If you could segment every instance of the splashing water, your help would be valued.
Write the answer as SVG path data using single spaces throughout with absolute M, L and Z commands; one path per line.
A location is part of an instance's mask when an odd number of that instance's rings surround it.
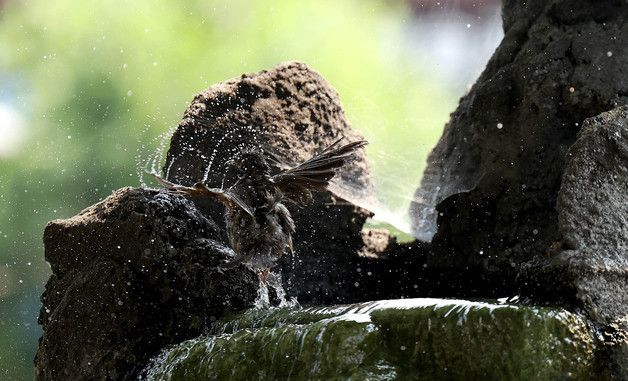
M 377 197 L 373 195 L 364 196 L 363 192 L 350 184 L 337 182 L 332 182 L 329 189 L 336 195 L 349 202 L 373 213 L 372 221 L 388 224 L 406 234 L 411 234 L 409 218 L 406 210 L 394 210 L 383 203 Z
M 262 309 L 266 309 L 270 307 L 269 289 L 268 286 L 272 287 L 275 292 L 276 296 L 279 300 L 278 308 L 298 308 L 300 305 L 295 297 L 287 298 L 287 295 L 283 287 L 281 274 L 277 273 L 270 273 L 266 283 L 260 281 L 259 287 L 257 293 L 257 297 L 254 304 L 255 308 Z
M 381 151 L 375 151 L 368 145 L 367 150 L 367 159 L 373 171 L 374 192 L 362 188 L 359 183 L 351 180 L 347 181 L 337 177 L 331 180 L 330 189 L 334 194 L 351 203 L 367 210 L 374 214 L 370 221 L 371 225 L 380 226 L 386 228 L 392 227 L 405 234 L 409 239 L 412 232 L 409 213 L 410 203 L 417 200 L 414 194 L 420 182 L 422 168 L 416 165 L 417 160 L 410 155 L 392 154 Z
M 169 144 L 170 140 L 176 129 L 176 126 L 171 128 L 152 139 L 153 145 L 157 147 L 152 152 L 148 152 L 150 148 L 143 144 L 141 144 L 137 151 L 136 158 L 136 171 L 141 187 L 147 187 L 144 177 L 145 173 L 159 174 L 160 172 L 161 163 L 165 161 L 166 148 Z M 148 127 L 145 127 L 142 135 L 147 132 Z
M 400 156 L 382 152 L 373 152 L 369 150 L 368 160 L 374 167 L 379 166 L 383 163 L 394 164 L 395 170 L 391 172 L 377 173 L 375 178 L 376 190 L 376 196 L 362 188 L 357 182 L 343 181 L 336 178 L 331 181 L 330 190 L 343 199 L 361 207 L 373 213 L 372 221 L 373 225 L 389 225 L 406 234 L 411 234 L 411 226 L 408 211 L 410 202 L 415 200 L 414 191 L 419 184 L 420 168 L 414 168 L 415 161 Z M 193 150 L 206 164 L 201 180 L 224 189 L 226 180 L 230 171 L 227 160 L 236 158 L 244 151 L 252 149 L 264 151 L 263 145 L 259 140 L 259 132 L 251 126 L 237 126 L 227 131 L 216 129 L 213 133 L 222 134 L 209 154 Z M 141 187 L 147 187 L 144 177 L 146 173 L 160 174 L 162 164 L 165 160 L 166 150 L 176 127 L 171 128 L 153 139 L 155 150 L 149 153 L 146 145 L 142 144 L 136 156 L 136 168 Z M 169 164 L 165 171 L 165 178 L 169 178 L 171 169 L 180 156 L 171 159 Z M 233 148 L 225 149 L 225 156 L 219 158 L 218 154 L 224 146 Z M 419 174 L 416 179 L 408 178 L 407 173 Z M 212 174 L 221 173 L 221 179 L 212 178 Z
M 257 297 L 254 303 L 254 307 L 260 309 L 270 308 L 269 292 L 268 285 L 260 280 L 259 287 L 257 291 Z
M 220 148 L 225 140 L 226 139 L 232 136 L 232 134 L 236 131 L 235 129 L 227 132 L 219 139 L 214 148 L 209 158 L 209 161 L 207 166 L 205 170 L 201 181 L 206 182 L 217 153 L 219 148 Z M 224 182 L 224 177 L 223 179 L 223 184 Z
M 170 180 L 171 170 L 179 159 L 189 157 L 190 151 L 205 162 L 203 174 L 199 180 L 213 186 L 219 186 L 224 189 L 225 181 L 230 169 L 228 164 L 229 160 L 239 157 L 242 152 L 248 150 L 255 150 L 264 151 L 261 144 L 258 140 L 258 132 L 251 126 L 236 126 L 226 131 L 219 129 L 208 130 L 212 134 L 221 135 L 216 141 L 209 155 L 192 146 L 184 146 L 180 154 L 173 156 L 165 169 L 164 177 Z M 145 173 L 161 175 L 162 163 L 166 162 L 166 150 L 177 127 L 175 126 L 153 139 L 154 151 L 149 152 L 150 148 L 143 144 L 138 148 L 136 156 L 136 171 L 142 187 L 148 187 L 144 177 Z M 211 176 L 211 174 L 222 174 L 221 180 Z M 224 149 L 223 155 L 218 155 L 223 146 L 232 147 Z M 145 126 L 144 135 L 149 128 Z

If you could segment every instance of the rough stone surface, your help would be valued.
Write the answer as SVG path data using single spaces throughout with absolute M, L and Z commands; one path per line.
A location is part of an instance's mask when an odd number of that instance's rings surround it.
M 559 302 L 584 309 L 597 324 L 606 325 L 614 321 L 628 317 L 628 121 L 628 106 L 623 106 L 585 121 L 576 141 L 567 152 L 565 170 L 558 195 L 556 208 L 560 238 L 546 255 L 524 264 L 518 280 L 529 294 L 540 296 L 546 301 Z
M 411 211 L 415 234 L 425 240 L 432 239 L 432 250 L 425 263 L 433 272 L 434 279 L 449 283 L 449 295 L 461 297 L 486 297 L 521 294 L 543 303 L 557 303 L 586 313 L 600 330 L 604 331 L 628 314 L 628 290 L 627 215 L 628 202 L 626 107 L 628 95 L 628 3 L 620 0 L 535 0 L 526 2 L 505 0 L 503 10 L 505 37 L 469 94 L 462 98 L 439 142 L 428 159 L 428 165 Z M 600 369 L 611 369 L 609 378 L 628 380 L 626 353 L 627 343 L 625 325 L 620 325 L 612 345 L 601 335 L 602 347 L 613 348 L 598 356 Z
M 288 62 L 258 73 L 245 75 L 212 86 L 195 97 L 173 136 L 164 169 L 164 175 L 172 181 L 184 184 L 191 184 L 201 180 L 207 174 L 206 183 L 212 186 L 228 186 L 234 182 L 226 162 L 243 148 L 258 146 L 277 157 L 284 165 L 294 165 L 309 158 L 342 136 L 351 141 L 363 138 L 351 129 L 346 119 L 337 94 L 320 75 L 300 62 Z M 292 275 L 284 278 L 286 288 L 303 303 L 333 303 L 355 301 L 345 293 L 336 294 L 335 290 L 347 289 L 352 283 L 342 274 L 354 271 L 358 252 L 363 246 L 360 231 L 370 212 L 328 194 L 318 194 L 314 204 L 303 208 L 289 207 L 298 228 L 294 237 L 296 257 L 284 259 L 283 268 Z M 372 195 L 372 187 L 368 166 L 363 152 L 358 152 L 355 160 L 340 172 L 334 190 L 342 196 L 366 203 Z M 221 206 L 206 204 L 203 209 L 219 223 L 223 220 Z
M 567 153 L 567 161 L 557 205 L 559 226 L 564 248 L 576 250 L 586 247 L 617 251 L 603 256 L 609 265 L 616 267 L 628 266 L 628 106 L 623 106 L 585 121 L 577 140 Z
M 524 279 L 531 283 L 544 279 L 560 279 L 562 290 L 570 292 L 577 305 L 582 307 L 601 328 L 604 351 L 600 360 L 616 379 L 628 380 L 628 359 L 627 355 L 628 341 L 628 292 L 628 106 L 623 106 L 585 121 L 576 141 L 567 152 L 565 170 L 558 197 L 557 208 L 562 251 L 556 254 L 554 258 L 539 261 L 532 265 Z
M 506 1 L 503 10 L 505 22 L 505 37 L 469 94 L 462 98 L 439 142 L 430 156 L 423 180 L 412 209 L 416 234 L 426 239 L 436 230 L 435 220 L 438 214 L 438 231 L 433 238 L 434 255 L 428 259 L 428 265 L 460 274 L 452 279 L 452 289 L 458 288 L 457 294 L 492 296 L 518 293 L 522 284 L 516 280 L 521 264 L 541 260 L 558 252 L 556 245 L 563 238 L 555 208 L 563 174 L 566 169 L 567 151 L 574 142 L 584 120 L 628 102 L 628 11 L 626 1 L 535 0 L 523 2 Z M 552 294 L 553 290 L 544 289 L 541 293 Z
M 583 318 L 559 309 L 546 309 L 452 300 L 410 299 L 297 310 L 251 311 L 217 324 L 209 335 L 189 340 L 162 352 L 143 373 L 142 379 L 154 381 L 249 379 L 253 373 L 258 380 L 508 380 L 591 380 L 594 364 L 594 341 Z
M 37 380 L 131 380 L 148 358 L 165 346 L 200 334 L 209 323 L 227 312 L 239 310 L 252 305 L 257 287 L 257 276 L 242 267 L 221 275 L 214 268 L 230 254 L 221 243 L 224 239 L 215 223 L 204 216 L 185 198 L 160 191 L 124 188 L 72 218 L 49 223 L 44 234 L 45 254 L 53 272 L 43 295 L 39 321 L 44 331 L 36 358 Z

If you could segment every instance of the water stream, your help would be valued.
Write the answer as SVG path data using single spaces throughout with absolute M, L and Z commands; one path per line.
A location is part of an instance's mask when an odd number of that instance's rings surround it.
M 144 372 L 143 380 L 339 380 L 467 380 L 476 379 L 499 380 L 539 380 L 564 379 L 565 374 L 576 380 L 587 380 L 593 359 L 593 341 L 583 318 L 560 309 L 534 308 L 504 303 L 433 299 L 401 299 L 325 307 L 252 309 L 218 322 L 204 335 L 171 347 L 154 358 Z

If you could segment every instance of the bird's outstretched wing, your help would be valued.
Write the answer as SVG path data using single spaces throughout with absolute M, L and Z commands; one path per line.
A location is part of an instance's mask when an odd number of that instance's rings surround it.
M 213 199 L 227 205 L 238 207 L 253 217 L 253 212 L 249 206 L 239 197 L 234 193 L 227 190 L 223 190 L 216 188 L 210 188 L 202 183 L 197 183 L 190 187 L 172 183 L 173 182 L 168 181 L 153 173 L 148 173 L 151 175 L 166 189 L 173 192 L 191 197 L 201 197 Z
M 282 171 L 271 177 L 271 179 L 282 192 L 284 196 L 293 201 L 300 204 L 308 203 L 312 198 L 311 190 L 326 191 L 330 181 L 335 175 L 337 170 L 345 164 L 352 157 L 355 150 L 369 143 L 364 140 L 359 140 L 343 145 L 339 145 L 343 137 L 332 144 L 321 152 L 310 159 L 294 167 Z

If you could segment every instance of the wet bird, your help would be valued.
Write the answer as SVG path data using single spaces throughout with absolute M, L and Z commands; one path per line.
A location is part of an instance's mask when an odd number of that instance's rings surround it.
M 156 175 L 152 174 L 166 189 L 186 196 L 213 199 L 224 204 L 227 234 L 231 247 L 237 256 L 221 267 L 225 269 L 243 263 L 257 273 L 261 282 L 266 283 L 271 269 L 285 252 L 293 253 L 292 235 L 295 231 L 295 225 L 290 213 L 285 204 L 289 202 L 304 206 L 313 200 L 312 191 L 328 191 L 329 182 L 336 175 L 337 170 L 353 158 L 355 150 L 366 145 L 367 141 L 359 140 L 341 146 L 342 137 L 313 157 L 296 166 L 284 169 L 273 175 L 270 163 L 280 164 L 279 160 L 272 155 L 267 156 L 258 149 L 245 150 L 228 162 L 235 170 L 236 182 L 227 189 L 211 188 L 200 181 L 190 187 L 172 183 Z

